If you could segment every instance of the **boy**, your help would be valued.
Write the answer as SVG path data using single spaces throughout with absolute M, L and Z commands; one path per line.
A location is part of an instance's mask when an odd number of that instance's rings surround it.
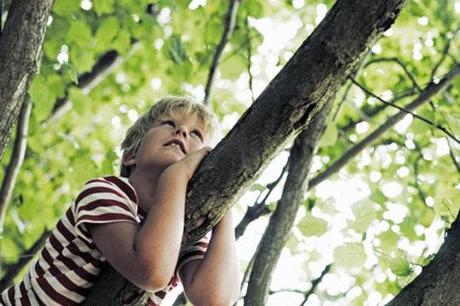
M 27 273 L 22 282 L 4 291 L 0 299 L 0 304 L 11 305 L 77 305 L 83 303 L 102 268 L 107 262 L 132 283 L 151 293 L 147 305 L 159 305 L 166 294 L 181 280 L 188 299 L 195 305 L 231 305 L 238 297 L 238 268 L 231 216 L 227 215 L 214 228 L 209 244 L 206 237 L 179 255 L 184 225 L 184 213 L 186 186 L 198 165 L 210 150 L 206 145 L 212 133 L 213 117 L 205 107 L 186 97 L 169 97 L 159 101 L 129 129 L 122 145 L 121 177 L 112 176 L 93 179 L 86 183 L 74 203 L 58 223 L 36 262 Z

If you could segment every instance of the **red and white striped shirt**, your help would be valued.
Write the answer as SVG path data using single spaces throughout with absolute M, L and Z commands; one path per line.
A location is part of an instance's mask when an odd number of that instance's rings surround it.
M 101 270 L 107 263 L 106 259 L 97 248 L 87 230 L 86 224 L 100 224 L 116 222 L 131 222 L 140 224 L 146 215 L 137 204 L 136 192 L 127 179 L 122 177 L 109 176 L 90 180 L 85 184 L 76 200 L 57 224 L 41 252 L 39 258 L 31 267 L 21 282 L 5 290 L 0 297 L 0 305 L 14 306 L 37 305 L 63 305 L 68 306 L 81 304 L 89 294 L 92 286 Z M 150 294 L 147 304 L 151 306 L 160 305 L 167 292 L 173 289 L 179 282 L 178 271 L 186 263 L 192 260 L 203 258 L 208 246 L 208 238 L 205 237 L 180 254 L 176 270 L 169 284 L 161 290 Z

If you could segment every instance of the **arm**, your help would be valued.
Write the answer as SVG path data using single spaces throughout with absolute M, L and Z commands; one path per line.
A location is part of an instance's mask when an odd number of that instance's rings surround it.
M 180 273 L 181 279 L 183 283 L 185 293 L 193 305 L 199 306 L 206 305 L 231 305 L 236 301 L 239 295 L 239 268 L 236 251 L 236 246 L 232 221 L 230 212 L 214 227 L 209 247 L 203 260 L 195 260 L 187 263 L 181 268 Z
M 159 179 L 152 205 L 145 222 L 142 227 L 132 223 L 120 222 L 90 226 L 89 231 L 97 247 L 112 266 L 127 279 L 144 290 L 156 291 L 165 287 L 173 275 L 180 249 L 184 224 L 184 216 L 185 194 L 188 181 L 199 163 L 207 153 L 209 149 L 202 149 L 191 154 L 164 170 Z

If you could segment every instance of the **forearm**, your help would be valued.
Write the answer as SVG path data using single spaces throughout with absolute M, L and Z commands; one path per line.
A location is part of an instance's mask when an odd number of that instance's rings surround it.
M 173 274 L 177 261 L 180 249 L 184 224 L 184 215 L 185 195 L 187 183 L 187 179 L 172 171 L 165 170 L 158 183 L 152 206 L 149 211 L 145 222 L 136 236 L 135 243 L 135 251 L 141 258 L 141 262 L 147 262 L 157 276 L 169 280 Z
M 191 281 L 192 293 L 200 293 L 192 299 L 197 305 L 216 305 L 213 301 L 218 301 L 218 305 L 231 305 L 237 298 L 239 294 L 239 268 L 236 251 L 236 245 L 232 223 L 231 216 L 228 215 L 214 228 L 211 240 L 205 256 L 196 270 Z

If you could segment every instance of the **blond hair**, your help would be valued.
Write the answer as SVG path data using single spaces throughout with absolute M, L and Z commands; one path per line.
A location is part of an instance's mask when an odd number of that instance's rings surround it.
M 205 124 L 205 133 L 210 142 L 214 136 L 214 134 L 217 129 L 217 121 L 214 114 L 204 105 L 198 102 L 192 98 L 187 96 L 169 96 L 158 101 L 143 115 L 137 119 L 132 126 L 128 129 L 124 139 L 121 144 L 121 149 L 123 152 L 123 157 L 128 154 L 135 155 L 139 148 L 143 138 L 146 133 L 154 124 L 158 120 L 163 116 L 179 112 L 197 116 Z M 121 161 L 120 170 L 120 176 L 128 177 L 131 171 L 131 167 L 127 167 L 123 165 L 123 161 Z

